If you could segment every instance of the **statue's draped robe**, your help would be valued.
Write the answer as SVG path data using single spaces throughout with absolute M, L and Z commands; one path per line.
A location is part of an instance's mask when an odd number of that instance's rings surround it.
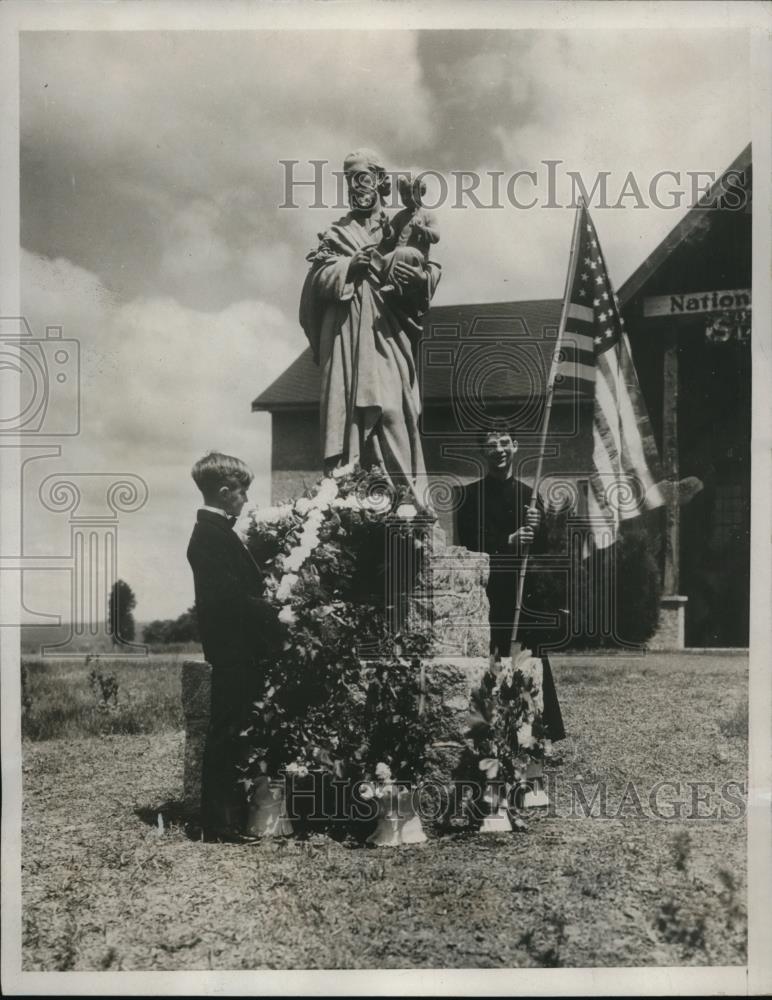
M 363 465 L 381 464 L 389 474 L 411 483 L 426 472 L 418 428 L 420 401 L 413 347 L 421 332 L 420 317 L 427 307 L 439 280 L 439 265 L 427 263 L 428 282 L 424 290 L 399 296 L 381 294 L 377 275 L 347 280 L 350 259 L 357 250 L 379 244 L 383 232 L 378 222 L 365 219 L 361 222 L 350 213 L 321 235 L 318 249 L 310 254 L 311 266 L 301 296 L 300 320 L 321 371 L 320 419 L 322 451 L 326 468 L 358 462 Z

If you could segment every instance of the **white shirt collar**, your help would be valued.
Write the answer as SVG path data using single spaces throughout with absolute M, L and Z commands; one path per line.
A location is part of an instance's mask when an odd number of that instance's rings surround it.
M 222 509 L 206 505 L 204 505 L 198 509 L 202 510 L 207 511 L 218 514 L 227 519 L 229 515 L 226 514 Z

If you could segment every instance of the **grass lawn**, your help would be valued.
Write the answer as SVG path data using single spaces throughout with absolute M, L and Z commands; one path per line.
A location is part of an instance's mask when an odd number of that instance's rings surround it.
M 344 846 L 324 837 L 247 846 L 207 844 L 187 837 L 175 804 L 181 799 L 183 738 L 177 704 L 180 665 L 170 660 L 102 667 L 118 677 L 117 707 L 99 708 L 101 694 L 87 682 L 92 665 L 67 666 L 67 675 L 45 664 L 28 670 L 23 770 L 23 966 L 25 970 L 142 970 L 576 966 L 615 965 L 741 965 L 745 963 L 746 833 L 742 792 L 725 784 L 747 780 L 747 656 L 652 655 L 627 658 L 555 658 L 554 672 L 569 737 L 561 746 L 565 762 L 550 771 L 552 807 L 544 814 L 532 813 L 526 834 L 434 836 L 422 847 L 377 850 Z M 580 791 L 589 804 L 602 783 L 607 791 L 606 811 L 582 809 Z M 649 800 L 660 781 L 668 781 L 653 804 L 667 817 L 681 804 L 681 818 L 657 818 Z M 123 706 L 132 722 L 121 732 Z M 59 699 L 60 722 L 50 716 Z

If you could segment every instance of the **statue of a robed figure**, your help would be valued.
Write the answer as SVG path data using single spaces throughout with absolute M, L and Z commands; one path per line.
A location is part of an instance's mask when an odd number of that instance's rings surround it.
M 307 256 L 311 264 L 301 295 L 300 321 L 321 371 L 320 425 L 324 472 L 357 463 L 366 467 L 379 464 L 390 477 L 412 486 L 426 472 L 419 433 L 420 400 L 414 352 L 422 329 L 421 321 L 440 279 L 440 266 L 429 259 L 430 248 L 439 238 L 434 218 L 420 203 L 424 188 L 419 177 L 400 176 L 400 194 L 405 207 L 389 220 L 383 206 L 391 190 L 390 179 L 377 155 L 365 149 L 351 153 L 344 161 L 350 211 L 319 236 L 319 246 Z

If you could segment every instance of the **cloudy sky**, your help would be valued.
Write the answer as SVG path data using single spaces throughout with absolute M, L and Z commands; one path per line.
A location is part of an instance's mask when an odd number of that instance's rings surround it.
M 435 302 L 494 301 L 561 296 L 573 213 L 568 207 L 546 208 L 546 159 L 559 160 L 560 185 L 572 169 L 589 181 L 609 170 L 609 202 L 615 203 L 630 170 L 639 180 L 647 205 L 636 208 L 635 197 L 592 213 L 615 281 L 619 286 L 686 211 L 690 189 L 686 171 L 722 171 L 750 140 L 747 36 L 740 32 L 662 32 L 406 32 L 36 32 L 21 36 L 22 295 L 24 311 L 37 333 L 53 323 L 81 342 L 82 431 L 64 444 L 61 459 L 40 461 L 28 481 L 30 492 L 44 475 L 64 471 L 134 473 L 148 483 L 149 503 L 120 522 L 119 573 L 137 591 L 139 620 L 176 616 L 193 601 L 185 550 L 198 498 L 188 473 L 193 460 L 212 447 L 240 454 L 256 469 L 253 500 L 269 499 L 270 437 L 268 417 L 250 414 L 250 401 L 299 354 L 305 344 L 296 317 L 305 257 L 318 231 L 342 213 L 309 207 L 313 192 L 297 190 L 298 209 L 285 209 L 281 160 L 299 160 L 298 177 L 310 177 L 309 159 L 328 160 L 335 170 L 352 147 L 375 146 L 391 168 L 415 166 L 443 173 L 536 170 L 539 205 L 529 210 L 440 207 L 442 281 Z M 29 552 L 51 554 L 67 550 L 67 518 L 36 516 L 28 500 L 25 543 Z M 34 610 L 67 614 L 61 574 L 29 582 L 27 605 Z M 683 180 L 665 185 L 687 192 L 680 209 L 658 209 L 646 194 L 649 180 L 662 169 L 680 172 Z M 516 190 L 523 203 L 534 196 L 527 183 Z M 568 203 L 568 188 L 561 186 L 558 201 Z

